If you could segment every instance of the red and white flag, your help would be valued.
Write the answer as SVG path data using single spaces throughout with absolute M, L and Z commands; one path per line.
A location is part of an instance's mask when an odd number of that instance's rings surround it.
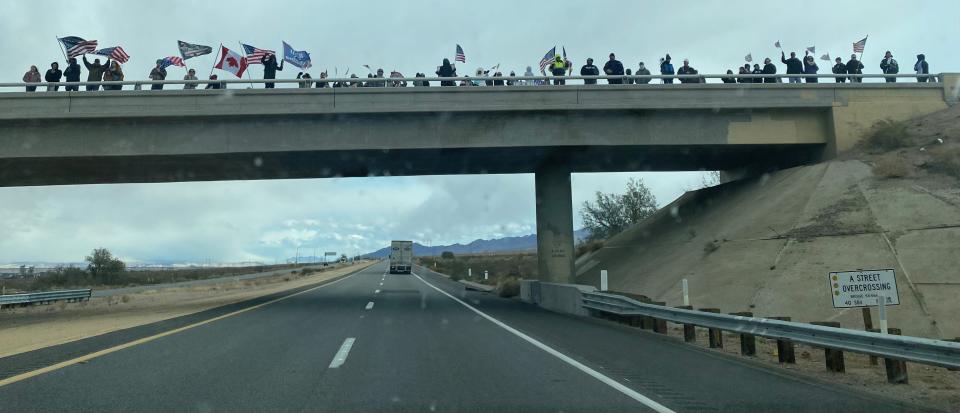
M 248 61 L 245 57 L 221 45 L 220 61 L 213 67 L 232 73 L 238 77 L 241 77 L 248 66 Z

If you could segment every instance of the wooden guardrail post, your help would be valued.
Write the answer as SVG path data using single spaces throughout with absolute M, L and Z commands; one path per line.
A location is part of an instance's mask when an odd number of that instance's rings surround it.
M 825 364 L 828 371 L 837 372 L 841 373 L 845 371 L 843 352 L 837 349 L 825 348 L 824 350 L 825 360 Z M 813 322 L 810 324 L 822 326 L 840 328 L 840 322 Z
M 723 348 L 722 334 L 721 330 L 712 328 L 708 328 L 708 339 L 710 348 Z M 704 312 L 716 313 L 720 313 L 722 311 L 718 308 L 702 308 L 698 310 Z
M 651 330 L 654 328 L 654 319 L 649 316 L 641 316 L 640 323 L 640 329 Z M 651 300 L 645 297 L 640 297 L 638 300 L 643 303 L 650 304 L 653 302 Z
M 888 383 L 895 384 L 908 384 L 908 377 L 906 363 L 905 361 L 885 358 L 884 361 L 887 378 Z M 895 335 L 902 335 L 901 329 L 897 328 L 888 328 L 888 334 Z
M 688 343 L 696 343 L 696 330 L 694 325 L 690 324 L 683 324 L 684 341 Z M 683 306 L 677 306 L 676 308 L 689 310 L 693 310 L 693 306 L 689 305 L 685 305 Z
M 777 343 L 778 363 L 796 364 L 794 344 L 790 340 L 778 339 Z M 791 317 L 778 316 L 780 317 L 769 317 L 767 318 L 781 321 L 791 321 Z
M 741 333 L 740 336 L 740 345 L 741 355 L 748 356 L 756 356 L 756 340 L 755 336 L 751 334 Z M 753 312 L 735 312 L 729 314 L 736 316 L 753 317 Z
M 668 334 L 667 327 L 667 323 L 665 319 L 652 318 L 653 322 L 653 326 L 652 327 L 654 332 L 661 334 Z M 666 306 L 666 302 L 655 301 L 650 304 L 661 306 Z

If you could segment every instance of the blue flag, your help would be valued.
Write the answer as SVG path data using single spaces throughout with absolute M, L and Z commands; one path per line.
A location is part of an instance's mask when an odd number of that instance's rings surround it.
M 294 50 L 290 45 L 283 41 L 283 60 L 301 69 L 306 69 L 312 66 L 310 56 L 308 52 Z

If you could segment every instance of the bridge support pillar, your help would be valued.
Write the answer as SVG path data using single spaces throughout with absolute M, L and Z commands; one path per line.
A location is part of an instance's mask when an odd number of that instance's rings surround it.
M 575 283 L 574 260 L 574 240 L 571 181 L 571 174 L 569 169 L 556 165 L 546 164 L 535 170 L 535 185 L 538 263 L 539 279 L 546 282 Z

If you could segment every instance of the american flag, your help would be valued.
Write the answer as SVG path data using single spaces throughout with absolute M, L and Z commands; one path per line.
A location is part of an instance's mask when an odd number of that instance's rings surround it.
M 260 49 L 246 44 L 241 43 L 247 58 L 248 64 L 262 64 L 261 60 L 268 55 L 276 55 L 275 51 L 268 50 L 264 49 Z
M 186 67 L 185 63 L 181 57 L 169 56 L 162 59 L 161 68 L 165 68 L 171 66 Z
M 865 38 L 857 42 L 853 43 L 853 49 L 854 53 L 863 53 L 865 48 L 865 45 L 867 41 L 867 37 L 865 37 Z
M 461 62 L 465 63 L 465 54 L 462 48 L 458 43 L 456 46 L 455 61 Z
M 91 53 L 97 55 L 106 56 L 122 64 L 127 62 L 130 57 L 120 46 L 115 46 L 117 47 L 112 47 L 100 49 Z
M 93 53 L 97 47 L 97 40 L 87 40 L 74 36 L 69 36 L 62 38 L 57 38 L 63 45 L 66 51 L 68 57 L 74 57 L 89 53 Z
M 549 66 L 553 61 L 556 55 L 555 47 L 554 47 L 544 55 L 540 62 L 540 69 L 542 73 L 548 65 Z

